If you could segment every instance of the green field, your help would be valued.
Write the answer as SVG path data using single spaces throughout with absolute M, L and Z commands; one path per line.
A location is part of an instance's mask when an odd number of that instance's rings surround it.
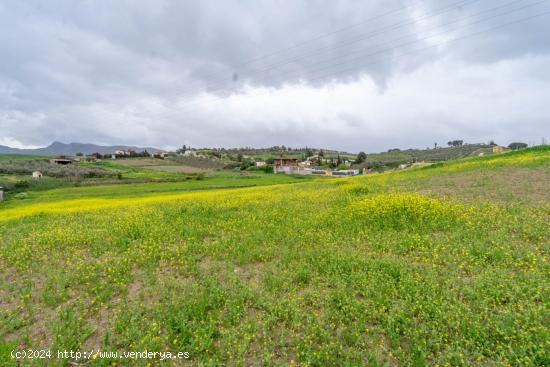
M 360 366 L 433 365 L 468 366 L 550 366 L 550 194 L 550 148 L 546 146 L 519 151 L 434 164 L 426 167 L 339 179 L 302 179 L 279 175 L 221 173 L 196 180 L 116 185 L 69 187 L 31 192 L 23 201 L 11 198 L 0 206 L 0 365 L 18 365 L 9 355 L 13 348 L 96 351 L 165 351 L 190 353 L 187 361 L 105 359 L 80 360 L 87 365 L 198 365 L 203 366 L 246 365 Z M 34 365 L 69 365 L 70 359 L 22 361 Z M 131 166 L 124 174 L 133 175 Z
M 27 160 L 44 159 L 48 159 L 53 157 L 43 155 L 39 155 L 21 154 L 0 154 L 0 161 L 13 160 Z

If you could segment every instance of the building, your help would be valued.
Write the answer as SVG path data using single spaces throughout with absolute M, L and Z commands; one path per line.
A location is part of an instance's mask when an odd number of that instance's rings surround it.
M 256 161 L 255 164 L 256 167 L 264 167 L 266 164 L 266 162 L 264 161 Z
M 0 186 L 0 202 L 4 201 L 3 200 L 3 193 L 4 195 L 3 187 Z
M 52 159 L 51 158 L 50 163 L 55 164 L 65 165 L 72 164 L 73 162 L 73 160 L 69 159 L 60 158 L 58 159 Z
M 312 173 L 313 175 L 326 176 L 330 175 L 330 171 L 327 170 L 322 168 L 317 167 L 312 169 Z
M 165 159 L 167 157 L 169 153 L 164 151 L 159 151 L 155 153 L 152 153 L 151 156 L 153 158 Z
M 291 174 L 300 175 L 312 175 L 313 173 L 313 169 L 305 167 L 297 167 L 290 172 Z
M 274 159 L 273 166 L 274 173 L 285 172 L 283 173 L 291 174 L 294 172 L 293 171 L 298 169 L 298 160 L 295 158 L 276 158 L 278 159 Z
M 35 179 L 39 179 L 42 178 L 43 174 L 39 171 L 35 171 L 32 173 L 32 177 Z
M 332 171 L 332 176 L 337 176 L 341 177 L 358 175 L 360 172 L 359 170 L 355 169 L 350 169 L 346 170 L 340 170 Z
M 501 146 L 495 145 L 497 146 L 492 146 L 492 152 L 495 153 L 501 153 L 508 150 L 509 149 Z

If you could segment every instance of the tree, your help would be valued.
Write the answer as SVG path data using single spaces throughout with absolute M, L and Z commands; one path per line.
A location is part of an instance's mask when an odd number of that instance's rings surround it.
M 240 162 L 242 162 L 244 157 L 243 158 L 243 154 L 242 153 L 238 153 L 237 157 L 237 161 Z
M 489 145 L 490 146 L 496 146 L 497 144 L 493 141 L 495 140 L 490 140 Z
M 185 146 L 187 145 L 183 145 L 182 148 L 176 150 L 176 153 L 180 154 L 184 154 L 188 148 L 188 147 Z
M 310 148 L 306 148 L 306 153 L 305 151 L 306 158 L 313 156 L 314 154 L 313 150 L 309 149 Z
M 355 160 L 355 163 L 359 164 L 362 163 L 366 161 L 367 157 L 366 153 L 361 151 L 362 152 L 359 152 Z
M 515 150 L 520 149 L 526 148 L 529 146 L 525 143 L 519 142 L 514 142 L 510 144 L 507 146 L 511 149 Z
M 83 153 L 81 152 L 76 153 L 76 156 L 80 156 L 79 157 L 83 156 Z
M 320 157 L 324 157 L 324 152 L 321 148 L 321 150 L 319 150 L 318 156 Z
M 462 146 L 463 144 L 463 140 L 452 140 L 454 141 L 449 141 L 447 144 L 450 146 L 456 147 L 458 146 Z

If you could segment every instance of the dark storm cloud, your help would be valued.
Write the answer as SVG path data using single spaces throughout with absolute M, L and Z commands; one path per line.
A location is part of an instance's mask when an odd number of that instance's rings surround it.
M 460 137 L 478 140 L 494 137 L 508 139 L 548 135 L 545 123 L 548 113 L 537 101 L 549 97 L 547 79 L 550 24 L 548 16 L 493 30 L 459 42 L 445 42 L 549 10 L 548 3 L 535 1 L 462 1 L 458 8 L 459 0 L 393 1 L 167 1 L 29 1 L 0 2 L 0 130 L 0 144 L 14 141 L 29 145 L 46 144 L 53 140 L 173 146 L 185 143 L 196 145 L 324 145 L 346 149 L 361 149 L 365 143 L 374 149 L 397 145 L 423 145 L 432 140 Z M 499 90 L 516 90 L 530 108 L 512 111 L 508 100 Z M 487 115 L 485 124 L 467 109 L 483 115 L 488 101 L 505 109 L 499 117 Z M 438 93 L 446 93 L 447 111 L 435 111 L 429 100 Z M 398 131 L 424 131 L 427 136 L 401 137 Z M 240 98 L 228 98 L 240 88 L 247 90 Z M 477 96 L 478 88 L 491 88 L 487 95 Z M 521 127 L 508 115 L 521 120 Z M 403 96 L 413 90 L 410 100 Z M 499 71 L 501 75 L 483 75 Z M 317 36 L 332 32 L 327 38 Z

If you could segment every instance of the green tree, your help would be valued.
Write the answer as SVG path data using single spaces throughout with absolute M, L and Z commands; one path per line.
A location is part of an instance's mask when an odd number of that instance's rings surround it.
M 359 152 L 355 160 L 355 163 L 359 164 L 365 162 L 367 158 L 367 156 L 365 152 L 361 151 L 362 152 Z
M 525 143 L 519 142 L 514 142 L 510 144 L 507 146 L 511 149 L 515 150 L 520 149 L 526 148 L 529 146 Z

